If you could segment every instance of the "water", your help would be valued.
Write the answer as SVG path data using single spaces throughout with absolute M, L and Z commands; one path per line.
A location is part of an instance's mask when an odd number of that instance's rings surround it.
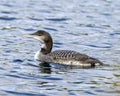
M 118 0 L 114 1 L 114 0 L 61 0 L 0 0 L 0 62 L 0 95 L 3 96 L 55 96 L 53 95 L 62 96 L 111 96 L 120 96 L 120 34 L 120 1 Z M 74 68 L 72 69 L 64 66 L 56 65 L 52 64 L 52 67 L 39 65 L 39 62 L 35 62 L 33 58 L 35 53 L 40 47 L 39 42 L 33 39 L 23 37 L 23 33 L 24 34 L 32 33 L 40 29 L 45 30 L 49 32 L 52 36 L 54 40 L 54 45 L 53 50 L 60 49 L 70 49 L 78 51 L 89 55 L 95 57 L 99 59 L 106 64 L 108 64 L 111 66 L 107 66 L 87 69 L 79 68 L 78 69 Z

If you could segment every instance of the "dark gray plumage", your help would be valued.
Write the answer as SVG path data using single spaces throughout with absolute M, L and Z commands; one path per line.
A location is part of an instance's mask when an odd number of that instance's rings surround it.
M 103 65 L 103 63 L 97 59 L 96 59 L 84 54 L 82 54 L 78 52 L 70 50 L 58 50 L 51 52 L 53 44 L 52 38 L 49 33 L 46 32 L 42 30 L 40 30 L 32 34 L 28 35 L 25 36 L 30 37 L 32 37 L 40 41 L 41 41 L 42 45 L 41 50 L 36 53 L 35 58 L 35 59 L 40 61 L 42 62 L 55 63 L 69 65 L 73 65 L 88 66 Z
M 78 52 L 70 50 L 57 50 L 55 51 L 54 51 L 46 55 L 43 55 L 43 57 L 41 57 L 40 61 L 44 62 L 55 63 L 61 64 L 72 65 L 88 66 L 103 65 L 102 61 L 101 63 L 98 59 L 96 59 L 84 54 L 82 54 Z

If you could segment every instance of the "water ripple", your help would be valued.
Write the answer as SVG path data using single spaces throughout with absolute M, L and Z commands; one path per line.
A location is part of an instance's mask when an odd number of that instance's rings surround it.
M 10 14 L 14 13 L 15 14 L 17 12 L 9 11 L 3 11 L 0 13 L 6 14 Z
M 51 80 L 56 80 L 54 81 L 59 80 L 64 80 L 62 78 L 52 77 L 42 77 L 42 79 Z
M 35 29 L 31 28 L 27 28 L 23 30 L 27 31 L 35 31 Z
M 38 18 L 29 17 L 29 19 L 37 21 L 44 21 L 42 19 Z
M 66 21 L 70 19 L 68 18 L 46 18 L 46 20 L 53 21 Z
M 90 95 L 96 95 L 96 94 L 89 91 L 86 91 L 84 92 Z
M 111 48 L 111 46 L 109 45 L 96 45 L 88 44 L 90 45 L 85 45 L 87 46 L 97 48 Z
M 19 62 L 20 63 L 24 61 L 20 59 L 14 59 L 13 62 L 16 63 L 14 62 Z
M 10 4 L 3 4 L 3 5 L 8 7 L 12 7 L 12 5 Z
M 24 76 L 26 77 L 17 75 L 7 74 L 9 75 L 5 75 L 7 76 L 15 78 L 19 78 L 26 79 L 31 79 L 33 77 Z
M 112 36 L 116 35 L 120 35 L 120 32 L 117 32 L 109 34 Z
M 3 90 L 4 92 L 12 94 L 19 96 L 48 96 L 40 93 L 35 94 L 33 93 L 28 92 L 30 93 L 26 92 L 19 92 L 13 91 Z
M 59 31 L 57 29 L 48 27 L 44 27 L 44 29 L 52 31 Z
M 3 17 L 0 17 L 0 20 L 4 20 L 8 21 L 17 20 L 18 18 L 5 16 L 1 16 Z

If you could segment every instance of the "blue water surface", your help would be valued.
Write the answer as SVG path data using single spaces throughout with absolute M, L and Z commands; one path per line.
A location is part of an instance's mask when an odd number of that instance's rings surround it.
M 0 0 L 0 96 L 62 96 L 120 96 L 120 0 Z M 52 35 L 54 42 L 53 50 L 62 49 L 75 50 L 79 52 L 84 53 L 97 58 L 110 66 L 105 66 L 93 68 L 72 68 L 55 64 L 47 65 L 39 65 L 39 62 L 34 61 L 34 55 L 36 51 L 40 49 L 40 43 L 33 39 L 24 37 L 23 34 L 33 33 L 38 30 L 44 30 L 48 32 Z

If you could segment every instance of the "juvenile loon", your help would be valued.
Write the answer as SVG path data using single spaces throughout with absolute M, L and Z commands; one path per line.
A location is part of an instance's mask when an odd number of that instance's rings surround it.
M 24 35 L 27 37 L 31 37 L 34 38 L 38 40 L 42 43 L 41 49 L 36 53 L 34 58 L 39 61 L 42 62 L 50 63 L 54 63 L 67 65 L 71 65 L 86 66 L 92 66 L 99 65 L 103 65 L 103 63 L 97 59 L 96 59 L 84 54 L 82 54 L 78 52 L 70 50 L 58 50 L 51 52 L 53 44 L 53 41 L 51 35 L 49 33 L 42 30 L 40 30 L 32 34 L 28 34 Z

